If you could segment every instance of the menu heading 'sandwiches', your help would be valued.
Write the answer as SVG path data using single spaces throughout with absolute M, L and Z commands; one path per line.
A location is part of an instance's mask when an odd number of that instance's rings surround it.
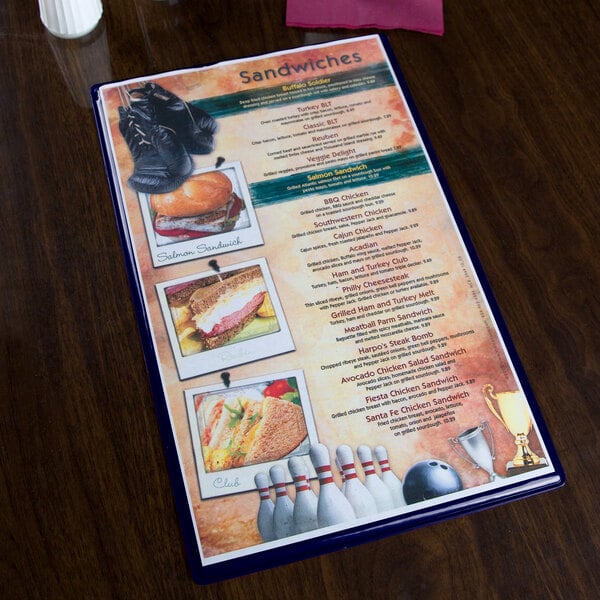
M 287 62 L 276 68 L 269 68 L 262 71 L 253 71 L 243 70 L 239 72 L 240 77 L 244 83 L 270 81 L 279 77 L 289 77 L 336 68 L 340 66 L 340 64 L 345 65 L 362 62 L 362 57 L 357 51 L 350 55 L 344 54 L 338 56 L 326 55 L 325 57 L 317 59 L 308 58 L 305 62 L 293 64 Z M 306 86 L 322 84 L 326 82 L 322 80 L 316 83 L 312 82 L 294 84 L 288 89 L 301 89 Z M 282 91 L 289 91 L 286 88 Z

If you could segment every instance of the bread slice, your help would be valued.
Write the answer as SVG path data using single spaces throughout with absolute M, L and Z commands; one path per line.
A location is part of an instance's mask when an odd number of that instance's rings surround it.
M 307 437 L 307 430 L 303 412 L 300 406 L 288 401 L 275 398 L 267 398 L 263 401 L 261 417 L 252 430 L 247 433 L 242 450 L 245 455 L 244 464 L 247 465 L 281 459 L 297 447 Z
M 165 290 L 170 306 L 180 306 L 189 304 L 191 296 L 199 289 L 207 287 L 231 276 L 230 273 L 224 273 L 220 275 L 213 275 L 192 281 L 174 285 L 169 287 Z
M 259 266 L 253 266 L 213 284 L 196 290 L 191 296 L 190 301 L 190 308 L 197 314 L 202 314 L 214 308 L 216 304 L 232 297 L 246 284 L 252 281 L 262 280 L 262 273 Z

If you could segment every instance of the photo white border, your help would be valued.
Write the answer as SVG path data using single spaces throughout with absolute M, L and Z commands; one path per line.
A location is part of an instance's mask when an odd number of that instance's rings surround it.
M 200 430 L 195 405 L 195 395 L 203 393 L 223 392 L 225 394 L 243 388 L 259 386 L 267 382 L 282 379 L 295 378 L 298 386 L 298 391 L 308 434 L 307 440 L 303 442 L 306 446 L 306 454 L 297 454 L 305 461 L 309 479 L 317 476 L 309 456 L 310 445 L 318 442 L 318 437 L 304 375 L 301 370 L 292 370 L 238 381 L 232 386 L 227 388 L 222 385 L 216 385 L 193 388 L 184 392 L 200 492 L 201 498 L 206 499 L 256 490 L 254 476 L 260 472 L 268 472 L 271 466 L 278 464 L 282 466 L 285 474 L 286 482 L 291 483 L 293 479 L 289 471 L 286 458 L 211 473 L 207 473 L 204 467 L 204 462 L 200 437 Z

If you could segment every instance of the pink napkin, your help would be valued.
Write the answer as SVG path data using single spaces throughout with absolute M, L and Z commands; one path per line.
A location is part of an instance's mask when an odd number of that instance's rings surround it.
M 287 0 L 286 25 L 296 27 L 369 28 L 390 29 L 401 28 L 439 35 L 444 34 L 443 7 L 443 0 Z

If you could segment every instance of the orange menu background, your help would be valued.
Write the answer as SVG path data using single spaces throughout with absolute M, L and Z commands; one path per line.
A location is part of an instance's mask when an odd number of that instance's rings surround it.
M 430 173 L 367 187 L 354 187 L 353 192 L 368 191 L 370 197 L 390 195 L 370 208 L 392 207 L 392 212 L 417 210 L 372 221 L 389 231 L 374 238 L 381 247 L 418 240 L 418 248 L 402 255 L 414 262 L 428 260 L 414 267 L 392 271 L 385 276 L 407 272 L 411 279 L 443 272 L 437 283 L 416 291 L 433 291 L 437 301 L 377 316 L 382 319 L 430 306 L 436 314 L 445 314 L 421 331 L 381 337 L 381 342 L 431 331 L 438 338 L 473 329 L 474 333 L 448 340 L 447 346 L 416 355 L 420 357 L 464 348 L 448 371 L 425 379 L 456 375 L 468 397 L 455 409 L 454 421 L 402 436 L 394 435 L 398 431 L 366 419 L 412 402 L 390 405 L 333 418 L 333 414 L 368 406 L 365 388 L 341 380 L 363 371 L 410 360 L 392 355 L 382 358 L 379 366 L 354 369 L 350 364 L 332 368 L 322 368 L 358 357 L 359 349 L 379 342 L 337 341 L 351 325 L 374 320 L 370 317 L 332 325 L 334 310 L 322 310 L 308 303 L 345 295 L 332 269 L 315 270 L 308 264 L 351 253 L 352 242 L 328 246 L 336 232 L 320 230 L 314 223 L 326 221 L 323 198 L 334 194 L 300 196 L 295 200 L 255 209 L 265 245 L 217 256 L 222 267 L 262 257 L 266 259 L 296 347 L 295 352 L 228 369 L 233 380 L 301 368 L 305 376 L 319 440 L 333 451 L 338 444 L 386 446 L 392 468 L 400 478 L 419 460 L 434 458 L 450 463 L 458 472 L 466 489 L 487 483 L 489 475 L 459 459 L 447 440 L 486 420 L 491 424 L 496 444 L 496 470 L 503 475 L 505 463 L 515 454 L 514 439 L 486 407 L 481 391 L 483 384 L 492 383 L 498 392 L 519 389 L 501 345 L 435 175 Z M 125 184 L 133 168 L 130 153 L 118 130 L 118 107 L 124 99 L 117 86 L 105 88 L 103 95 L 134 250 L 175 437 L 204 558 L 214 557 L 262 543 L 255 524 L 259 501 L 256 491 L 207 500 L 201 500 L 184 399 L 185 389 L 221 383 L 218 372 L 185 381 L 179 379 L 154 285 L 208 270 L 206 259 L 155 268 L 152 264 L 137 194 Z M 216 150 L 210 155 L 194 157 L 196 169 L 213 165 L 218 155 L 241 163 L 248 183 L 260 182 L 271 169 L 266 152 L 276 147 L 261 143 L 266 137 L 291 131 L 291 126 L 264 126 L 260 123 L 297 110 L 292 106 L 259 108 L 219 119 Z M 242 83 L 238 71 L 274 68 L 286 59 L 297 62 L 342 50 L 330 46 L 151 79 L 186 100 L 218 96 L 264 85 Z M 368 115 L 389 115 L 380 137 L 358 146 L 361 153 L 376 152 L 379 148 L 414 147 L 420 143 L 398 89 L 391 86 L 332 99 L 333 103 L 369 100 Z M 361 67 L 386 60 L 376 37 L 343 45 L 343 53 L 359 52 L 362 58 Z M 301 156 L 278 161 L 277 168 L 315 169 Z M 374 259 L 367 255 L 342 268 L 348 270 L 391 258 Z M 419 384 L 419 378 L 407 384 L 388 382 L 372 396 L 394 388 Z M 352 127 L 353 134 L 373 130 L 375 125 L 368 123 Z M 448 395 L 451 391 L 427 395 L 413 402 L 423 402 Z M 533 431 L 530 437 L 533 450 L 542 453 Z M 339 121 L 347 125 L 357 115 L 349 113 Z M 360 302 L 360 297 L 346 308 L 376 301 Z M 351 70 L 357 65 L 347 65 L 336 70 Z M 316 251 L 309 248 L 322 244 L 327 246 Z M 293 235 L 312 230 L 311 236 Z M 293 499 L 294 486 L 288 486 Z

